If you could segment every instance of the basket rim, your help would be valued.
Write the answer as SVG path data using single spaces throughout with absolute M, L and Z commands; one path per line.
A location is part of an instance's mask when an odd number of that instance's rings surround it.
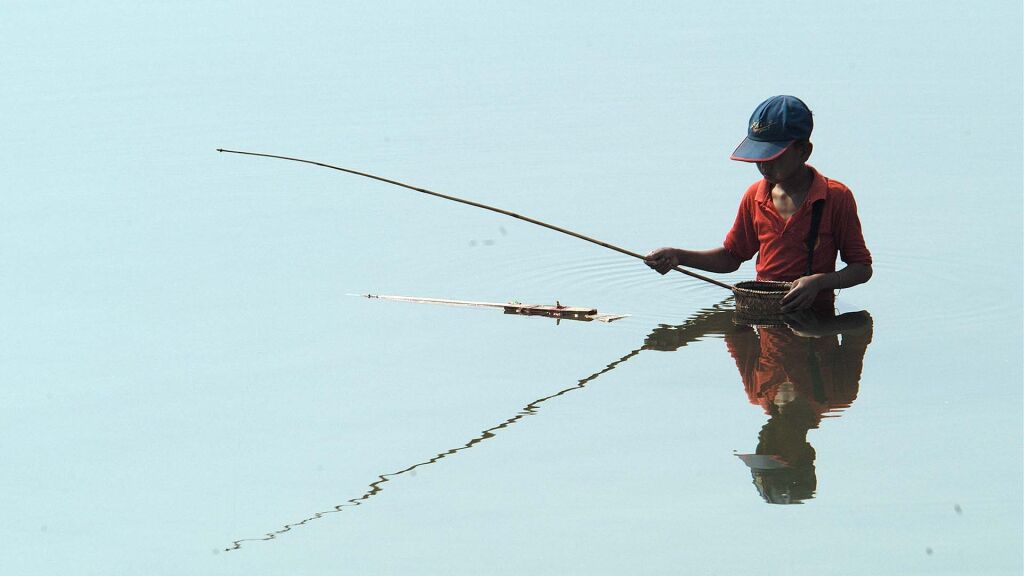
M 792 284 L 788 282 L 778 281 L 765 281 L 754 280 L 738 282 L 734 286 L 734 292 L 740 292 L 746 295 L 773 295 L 784 294 L 790 290 Z M 762 287 L 766 289 L 757 289 Z

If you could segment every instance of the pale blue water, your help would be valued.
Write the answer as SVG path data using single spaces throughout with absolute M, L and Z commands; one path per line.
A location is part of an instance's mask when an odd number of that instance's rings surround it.
M 518 3 L 306 3 L 269 7 L 238 3 L 3 3 L 0 9 L 3 188 L 0 209 L 0 512 L 0 574 L 736 574 L 1020 574 L 1022 570 L 1022 12 L 1018 2 L 704 4 Z M 853 188 L 875 264 L 874 280 L 839 295 L 840 312 L 868 310 L 871 329 L 815 341 L 818 369 L 795 352 L 780 357 L 788 370 L 844 378 L 857 392 L 847 408 L 799 430 L 791 407 L 773 417 L 751 402 L 735 357 L 772 337 L 734 327 L 723 290 L 680 275 L 659 277 L 636 260 L 512 219 L 322 168 L 214 152 L 219 147 L 297 156 L 354 168 L 527 214 L 641 253 L 664 244 L 708 248 L 720 243 L 755 169 L 728 160 L 756 103 L 777 92 L 800 95 L 817 114 L 812 165 Z M 769 503 L 739 455 L 754 453 L 762 433 L 813 446 L 813 493 L 788 506 Z M 512 317 L 493 311 L 365 300 L 348 293 L 573 304 L 631 316 L 612 325 Z M 753 277 L 748 264 L 725 281 Z M 796 348 L 808 342 L 776 328 Z

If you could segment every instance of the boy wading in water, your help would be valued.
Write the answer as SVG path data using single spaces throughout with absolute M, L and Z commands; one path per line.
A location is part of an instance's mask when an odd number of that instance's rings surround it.
M 872 274 L 871 255 L 865 244 L 854 198 L 847 186 L 823 176 L 806 163 L 814 147 L 809 140 L 813 126 L 812 113 L 802 101 L 792 96 L 775 96 L 761 103 L 751 116 L 747 136 L 730 157 L 734 160 L 756 163 L 763 179 L 751 185 L 742 198 L 734 224 L 721 247 L 700 251 L 667 247 L 656 249 L 645 256 L 645 263 L 663 275 L 677 265 L 722 273 L 734 272 L 745 261 L 757 254 L 756 271 L 758 280 L 792 282 L 792 287 L 782 300 L 782 312 L 790 312 L 812 307 L 832 309 L 834 290 L 851 287 L 868 281 Z M 846 267 L 836 271 L 836 255 L 840 255 Z M 818 220 L 816 235 L 813 231 L 813 220 Z

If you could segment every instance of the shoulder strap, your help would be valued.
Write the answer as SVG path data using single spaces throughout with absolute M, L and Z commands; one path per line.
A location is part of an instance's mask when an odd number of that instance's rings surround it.
M 806 275 L 812 275 L 813 257 L 814 250 L 818 239 L 818 234 L 824 206 L 825 200 L 821 199 L 814 202 L 812 206 L 812 213 L 810 229 L 806 242 L 807 250 L 807 264 Z

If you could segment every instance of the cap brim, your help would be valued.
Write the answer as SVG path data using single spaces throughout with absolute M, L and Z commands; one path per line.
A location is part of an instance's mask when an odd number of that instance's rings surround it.
M 748 137 L 743 140 L 730 157 L 733 160 L 747 162 L 759 162 L 770 161 L 781 155 L 795 140 L 772 142 L 768 142 L 752 140 Z

